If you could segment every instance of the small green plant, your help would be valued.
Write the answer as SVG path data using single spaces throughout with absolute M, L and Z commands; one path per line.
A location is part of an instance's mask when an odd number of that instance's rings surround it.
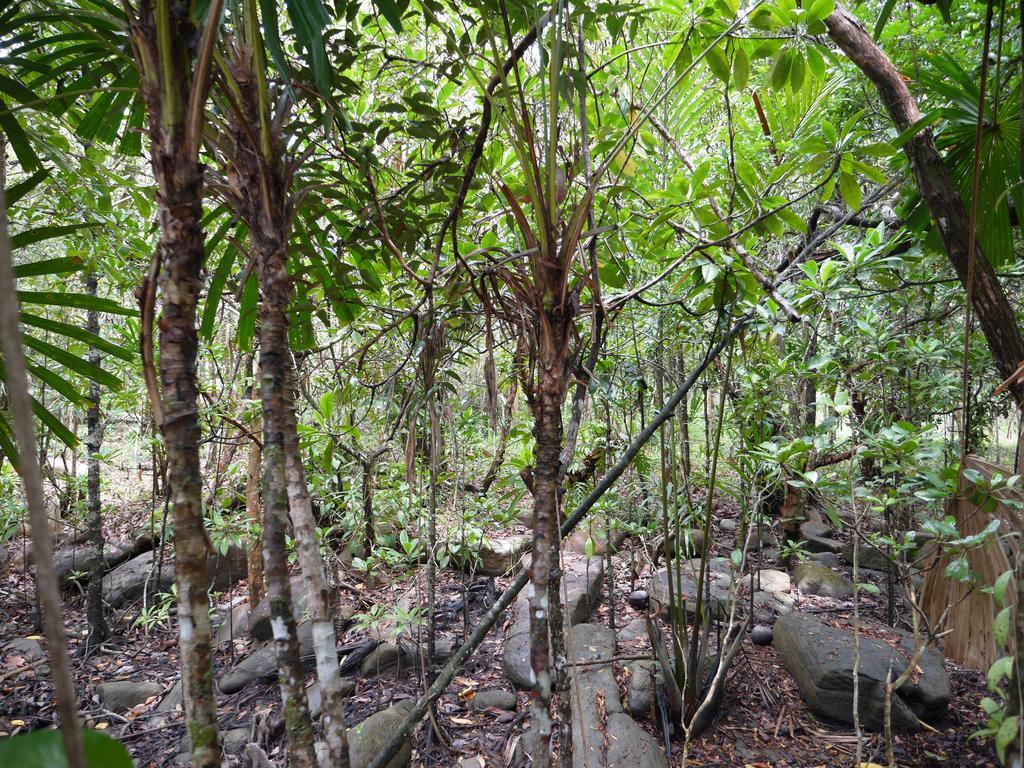
M 172 585 L 169 591 L 158 594 L 155 602 L 145 607 L 133 623 L 133 627 L 141 627 L 146 635 L 156 627 L 168 627 L 171 612 L 177 602 L 177 585 Z
M 983 698 L 980 705 L 988 716 L 986 726 L 973 734 L 973 738 L 994 737 L 997 753 L 1001 762 L 1005 764 L 1007 747 L 1014 741 L 1018 731 L 1018 716 L 1008 714 L 1007 707 L 1009 696 L 1006 686 L 1013 681 L 1014 671 L 1014 656 L 1008 655 L 996 660 L 990 667 L 987 677 L 987 688 L 996 696 Z M 990 589 L 994 599 L 1001 609 L 994 619 L 993 632 L 997 645 L 1005 648 L 1008 643 L 1013 612 L 1017 606 L 1006 604 L 1006 593 L 1013 574 L 1012 570 L 1006 570 Z
M 806 541 L 795 541 L 791 539 L 787 539 L 780 548 L 780 560 L 798 563 L 807 561 L 811 555 L 804 549 Z

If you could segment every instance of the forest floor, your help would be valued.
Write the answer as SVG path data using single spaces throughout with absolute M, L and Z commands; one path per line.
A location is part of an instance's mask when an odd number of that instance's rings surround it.
M 856 736 L 851 727 L 818 720 L 803 702 L 794 681 L 771 646 L 757 647 L 747 638 L 730 671 L 724 700 L 711 727 L 688 747 L 687 766 L 740 766 L 763 768 L 855 765 Z M 86 658 L 82 655 L 86 626 L 83 594 L 75 588 L 66 592 L 66 624 L 80 706 L 89 727 L 105 729 L 125 743 L 140 767 L 171 765 L 182 751 L 183 730 L 180 715 L 167 719 L 154 717 L 159 695 L 125 713 L 102 708 L 94 692 L 97 683 L 113 680 L 147 680 L 169 690 L 178 678 L 179 664 L 175 621 L 145 630 L 131 625 L 139 605 L 110 615 L 114 636 Z M 507 766 L 523 726 L 529 697 L 519 690 L 517 712 L 472 709 L 462 695 L 468 690 L 509 689 L 502 668 L 502 627 L 500 621 L 439 701 L 437 721 L 450 743 L 442 746 L 427 723 L 419 727 L 414 742 L 413 766 L 455 766 L 460 758 L 482 755 L 486 766 Z M 954 695 L 946 719 L 916 735 L 896 734 L 894 754 L 898 766 L 997 766 L 991 741 L 970 738 L 985 722 L 978 702 L 986 694 L 984 674 L 947 663 Z M 0 655 L 0 736 L 50 725 L 54 716 L 53 690 L 43 658 L 34 658 L 30 642 Z M 271 758 L 284 765 L 283 743 L 267 725 L 280 708 L 275 681 L 253 683 L 235 694 L 219 696 L 218 707 L 223 729 L 250 728 L 255 738 L 264 740 Z M 424 686 L 421 671 L 411 666 L 359 679 L 346 707 L 350 726 L 403 698 L 416 697 Z M 31 575 L 14 567 L 0 587 L 0 643 L 19 638 L 40 641 L 33 619 Z M 614 578 L 603 582 L 601 603 L 590 622 L 623 625 L 643 616 L 626 603 L 631 590 L 644 587 L 649 573 L 631 580 L 629 546 L 614 558 Z M 444 570 L 438 589 L 439 639 L 457 647 L 464 635 L 464 614 L 458 607 L 466 589 L 466 575 Z M 409 583 L 381 577 L 374 588 L 364 588 L 358 572 L 344 573 L 341 602 L 358 600 L 360 612 L 374 604 L 391 606 Z M 509 580 L 499 577 L 492 586 L 478 577 L 470 594 L 469 622 L 473 626 Z M 799 606 L 835 623 L 851 620 L 852 604 L 810 599 Z M 885 588 L 877 595 L 861 591 L 860 615 L 885 621 Z M 862 762 L 886 763 L 884 739 L 878 734 L 864 734 Z M 249 650 L 248 640 L 238 639 L 218 652 L 218 673 Z M 349 622 L 341 641 L 351 643 L 367 636 L 365 624 Z M 243 584 L 217 597 L 220 604 L 247 594 Z M 672 766 L 682 765 L 682 740 L 671 741 Z M 652 719 L 639 720 L 662 744 L 666 743 Z M 728 533 L 715 534 L 719 547 L 728 552 Z M 649 652 L 647 638 L 634 641 L 636 652 Z M 907 611 L 901 602 L 897 609 L 898 623 L 906 624 Z M 609 580 L 615 585 L 610 601 Z

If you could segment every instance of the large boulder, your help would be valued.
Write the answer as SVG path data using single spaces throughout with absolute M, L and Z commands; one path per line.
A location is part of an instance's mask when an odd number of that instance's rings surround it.
M 667 763 L 656 739 L 645 731 L 624 712 L 611 663 L 571 667 L 573 696 L 571 700 L 572 705 L 573 761 L 574 768 L 596 768 L 601 765 L 610 768 L 666 768 Z M 567 648 L 572 662 L 593 661 L 612 658 L 615 646 L 615 633 L 603 625 L 582 624 L 573 628 L 571 645 Z
M 850 580 L 820 562 L 808 561 L 798 564 L 793 572 L 793 579 L 801 593 L 844 599 L 852 598 L 854 593 L 853 585 Z
M 279 667 L 277 659 L 276 644 L 272 642 L 251 653 L 234 667 L 223 674 L 218 683 L 220 690 L 225 693 L 230 694 L 238 691 L 254 681 L 272 679 L 277 676 Z M 299 647 L 299 655 L 304 658 L 309 658 L 312 666 L 313 645 L 312 626 L 311 622 L 302 622 L 297 628 Z
M 858 567 L 880 571 L 887 571 L 889 563 L 891 562 L 885 552 L 869 544 L 861 542 L 858 553 Z M 841 555 L 844 561 L 851 565 L 853 564 L 853 554 L 854 542 L 852 541 L 844 546 L 842 550 Z
M 156 567 L 155 559 L 158 555 L 156 550 L 151 550 L 118 565 L 103 578 L 103 592 L 105 601 L 116 607 L 140 598 L 145 594 L 150 597 L 169 590 L 175 581 L 175 568 L 171 562 L 164 562 L 161 567 Z M 241 547 L 230 546 L 225 553 L 213 553 L 207 558 L 208 585 L 211 590 L 222 591 L 247 576 L 246 553 Z
M 698 589 L 697 581 L 699 570 L 690 568 L 687 563 L 682 563 L 676 579 L 677 572 L 674 565 L 661 569 L 653 575 L 649 586 L 650 604 L 657 614 L 661 615 L 667 612 L 670 604 L 669 578 L 671 574 L 672 582 L 672 594 L 677 602 L 685 600 L 687 614 L 691 615 L 695 608 Z M 709 588 L 703 591 L 703 603 L 714 618 L 725 614 L 730 595 L 731 577 L 727 566 L 723 569 L 721 564 L 717 559 L 709 562 L 707 579 L 710 583 Z
M 610 526 L 606 517 L 602 515 L 591 518 L 587 524 L 579 526 L 569 537 L 564 547 L 569 551 L 580 554 L 587 554 L 588 541 L 593 541 L 593 554 L 600 555 L 607 555 L 609 548 L 609 539 L 612 554 L 617 553 L 628 537 L 628 532 L 614 525 Z M 609 527 L 611 528 L 609 537 Z
M 164 690 L 162 684 L 143 681 L 112 681 L 96 685 L 96 693 L 100 702 L 106 709 L 119 712 L 130 709 L 160 695 Z
M 503 576 L 515 569 L 523 556 L 532 547 L 532 537 L 524 534 L 511 536 L 504 538 L 485 538 L 477 550 L 464 557 L 453 558 L 458 565 L 466 570 L 471 570 L 480 576 L 495 577 Z
M 797 683 L 803 697 L 814 712 L 821 717 L 846 723 L 853 722 L 853 673 L 855 657 L 855 643 L 852 631 L 832 627 L 811 616 L 794 613 L 778 619 L 774 627 L 774 648 Z M 872 627 L 860 636 L 858 697 L 860 722 L 872 730 L 882 730 L 885 701 L 885 685 L 891 658 L 893 679 L 902 673 L 914 654 L 913 636 L 900 630 L 881 627 Z M 940 654 L 933 648 L 926 648 L 917 664 L 918 670 L 893 694 L 891 714 L 894 728 L 910 732 L 920 731 L 922 720 L 931 724 L 942 718 L 946 711 L 951 697 L 950 683 Z
M 587 620 L 599 602 L 604 573 L 604 561 L 600 558 L 589 558 L 565 556 L 563 560 L 563 591 L 568 597 L 563 609 L 565 617 L 571 625 L 581 624 Z M 532 585 L 527 585 L 517 600 L 514 609 L 514 617 L 506 636 L 503 651 L 503 663 L 506 676 L 517 686 L 527 688 L 532 686 L 532 671 L 530 663 L 529 622 L 529 597 L 533 594 Z
M 90 545 L 71 544 L 58 549 L 54 554 L 53 562 L 55 570 L 61 585 L 65 586 L 76 580 L 84 582 L 88 580 L 88 571 L 97 549 Z M 107 571 L 128 559 L 132 552 L 132 545 L 125 542 L 107 542 L 104 547 L 103 570 Z
M 348 730 L 349 755 L 351 768 L 367 768 L 372 760 L 381 752 L 416 703 L 412 700 L 404 700 L 371 716 L 358 725 Z M 386 768 L 404 768 L 410 764 L 412 748 L 411 742 L 407 738 L 397 755 L 387 764 Z
M 815 521 L 805 521 L 800 527 L 800 532 L 805 544 L 806 551 L 810 553 L 838 553 L 843 549 L 843 544 L 832 536 L 832 529 L 823 522 Z

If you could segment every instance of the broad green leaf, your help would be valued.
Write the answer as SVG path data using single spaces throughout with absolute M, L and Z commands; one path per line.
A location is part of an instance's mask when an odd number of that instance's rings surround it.
M 68 273 L 82 270 L 84 266 L 81 259 L 76 257 L 59 257 L 57 258 L 47 259 L 20 265 L 14 268 L 15 277 L 20 278 Z
M 851 210 L 856 211 L 860 209 L 862 201 L 862 192 L 856 178 L 852 173 L 840 172 L 838 183 L 840 191 L 844 201 Z
M 48 291 L 24 291 L 18 290 L 18 297 L 21 304 L 56 306 L 83 309 L 94 309 L 99 312 L 127 316 L 137 316 L 137 309 L 123 307 L 113 300 L 89 295 Z
M 69 225 L 49 225 L 21 232 L 11 237 L 11 247 L 15 250 L 36 243 L 70 234 L 85 228 L 91 228 L 101 226 L 95 222 Z
M 737 47 L 733 62 L 733 86 L 738 90 L 742 90 L 746 87 L 749 77 L 749 59 L 743 47 Z
M 26 347 L 36 351 L 73 372 L 115 391 L 119 390 L 122 385 L 121 381 L 115 376 L 90 362 L 43 340 L 27 335 L 23 335 L 23 342 Z
M 785 85 L 788 80 L 792 62 L 791 52 L 789 48 L 781 48 L 777 54 L 772 67 L 769 78 L 769 82 L 772 89 L 779 90 Z
M 67 768 L 67 761 L 62 736 L 59 730 L 46 729 L 33 731 L 0 740 L 0 765 L 22 768 Z M 82 736 L 87 768 L 132 768 L 133 764 L 130 755 L 122 744 L 104 733 L 89 729 L 83 729 Z

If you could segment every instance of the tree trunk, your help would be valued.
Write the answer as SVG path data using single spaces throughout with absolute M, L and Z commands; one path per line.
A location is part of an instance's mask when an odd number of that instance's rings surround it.
M 210 548 L 203 520 L 199 450 L 200 434 L 197 399 L 196 360 L 197 352 L 196 309 L 201 286 L 200 272 L 204 254 L 203 235 L 200 224 L 202 209 L 202 174 L 199 165 L 173 152 L 181 143 L 166 134 L 161 142 L 153 142 L 153 167 L 158 186 L 161 228 L 158 249 L 162 266 L 159 282 L 164 311 L 159 323 L 160 369 L 164 418 L 161 428 L 166 450 L 173 511 L 179 631 L 185 711 L 191 738 L 192 765 L 198 768 L 215 768 L 220 765 L 212 659 L 211 628 L 209 615 L 207 557 Z
M 37 588 L 58 710 L 61 718 L 63 741 L 68 768 L 84 768 L 85 762 L 77 705 L 70 667 L 58 581 L 53 565 L 53 544 L 48 532 L 39 458 L 37 452 L 25 358 L 19 326 L 19 312 L 7 222 L 4 188 L 0 182 L 0 347 L 7 376 L 5 383 L 19 454 L 19 472 L 21 476 L 30 518 L 33 550 L 35 555 Z M 0 154 L 0 176 L 3 176 L 4 162 Z
M 89 629 L 87 645 L 93 647 L 103 642 L 108 636 L 103 607 L 102 580 L 104 565 L 100 465 L 99 455 L 104 430 L 101 415 L 99 385 L 93 380 L 89 387 L 89 406 L 87 414 L 87 435 L 86 442 L 88 466 L 87 495 L 88 537 L 95 554 L 89 565 L 89 582 L 87 592 L 87 614 Z M 87 331 L 95 335 L 99 334 L 98 312 L 92 308 L 87 314 Z M 97 296 L 97 279 L 95 273 L 90 273 L 86 279 L 87 292 L 92 296 Z M 88 354 L 88 360 L 92 365 L 99 366 L 101 361 L 98 348 L 91 344 Z
M 550 625 L 550 595 L 558 595 L 558 570 L 552 571 L 557 535 L 555 530 L 559 500 L 560 453 L 562 438 L 562 419 L 561 408 L 564 396 L 565 334 L 560 332 L 560 317 L 553 322 L 545 318 L 549 336 L 540 340 L 539 375 L 534 407 L 535 467 L 534 488 L 533 551 L 531 566 L 533 593 L 530 598 L 530 622 L 531 666 L 534 677 L 534 698 L 531 704 L 532 725 L 539 739 L 539 765 L 549 765 L 552 724 L 550 708 L 552 695 L 551 657 L 549 639 Z
M 962 199 L 937 148 L 931 130 L 925 128 L 905 142 L 903 147 L 920 193 L 935 223 L 948 257 L 962 283 L 967 286 L 969 264 L 973 264 L 972 309 L 979 322 L 1000 375 L 1004 379 L 1014 379 L 1008 387 L 1018 407 L 1024 406 L 1024 381 L 1017 381 L 1014 374 L 1024 359 L 1024 339 L 1012 308 L 990 262 L 977 246 L 973 259 L 969 258 L 970 221 Z M 885 53 L 862 27 L 857 19 L 837 3 L 835 10 L 825 21 L 830 35 L 849 58 L 875 85 L 898 131 L 903 133 L 920 119 L 921 114 L 906 82 Z
M 265 593 L 262 552 L 262 538 L 259 533 L 261 510 L 260 480 L 262 456 L 261 447 L 254 441 L 250 439 L 247 467 L 246 492 L 245 490 L 247 519 L 252 532 L 252 539 L 249 543 L 247 555 L 247 578 L 250 610 L 255 608 L 263 600 Z M 260 430 L 258 422 L 254 419 L 251 425 L 254 433 Z

